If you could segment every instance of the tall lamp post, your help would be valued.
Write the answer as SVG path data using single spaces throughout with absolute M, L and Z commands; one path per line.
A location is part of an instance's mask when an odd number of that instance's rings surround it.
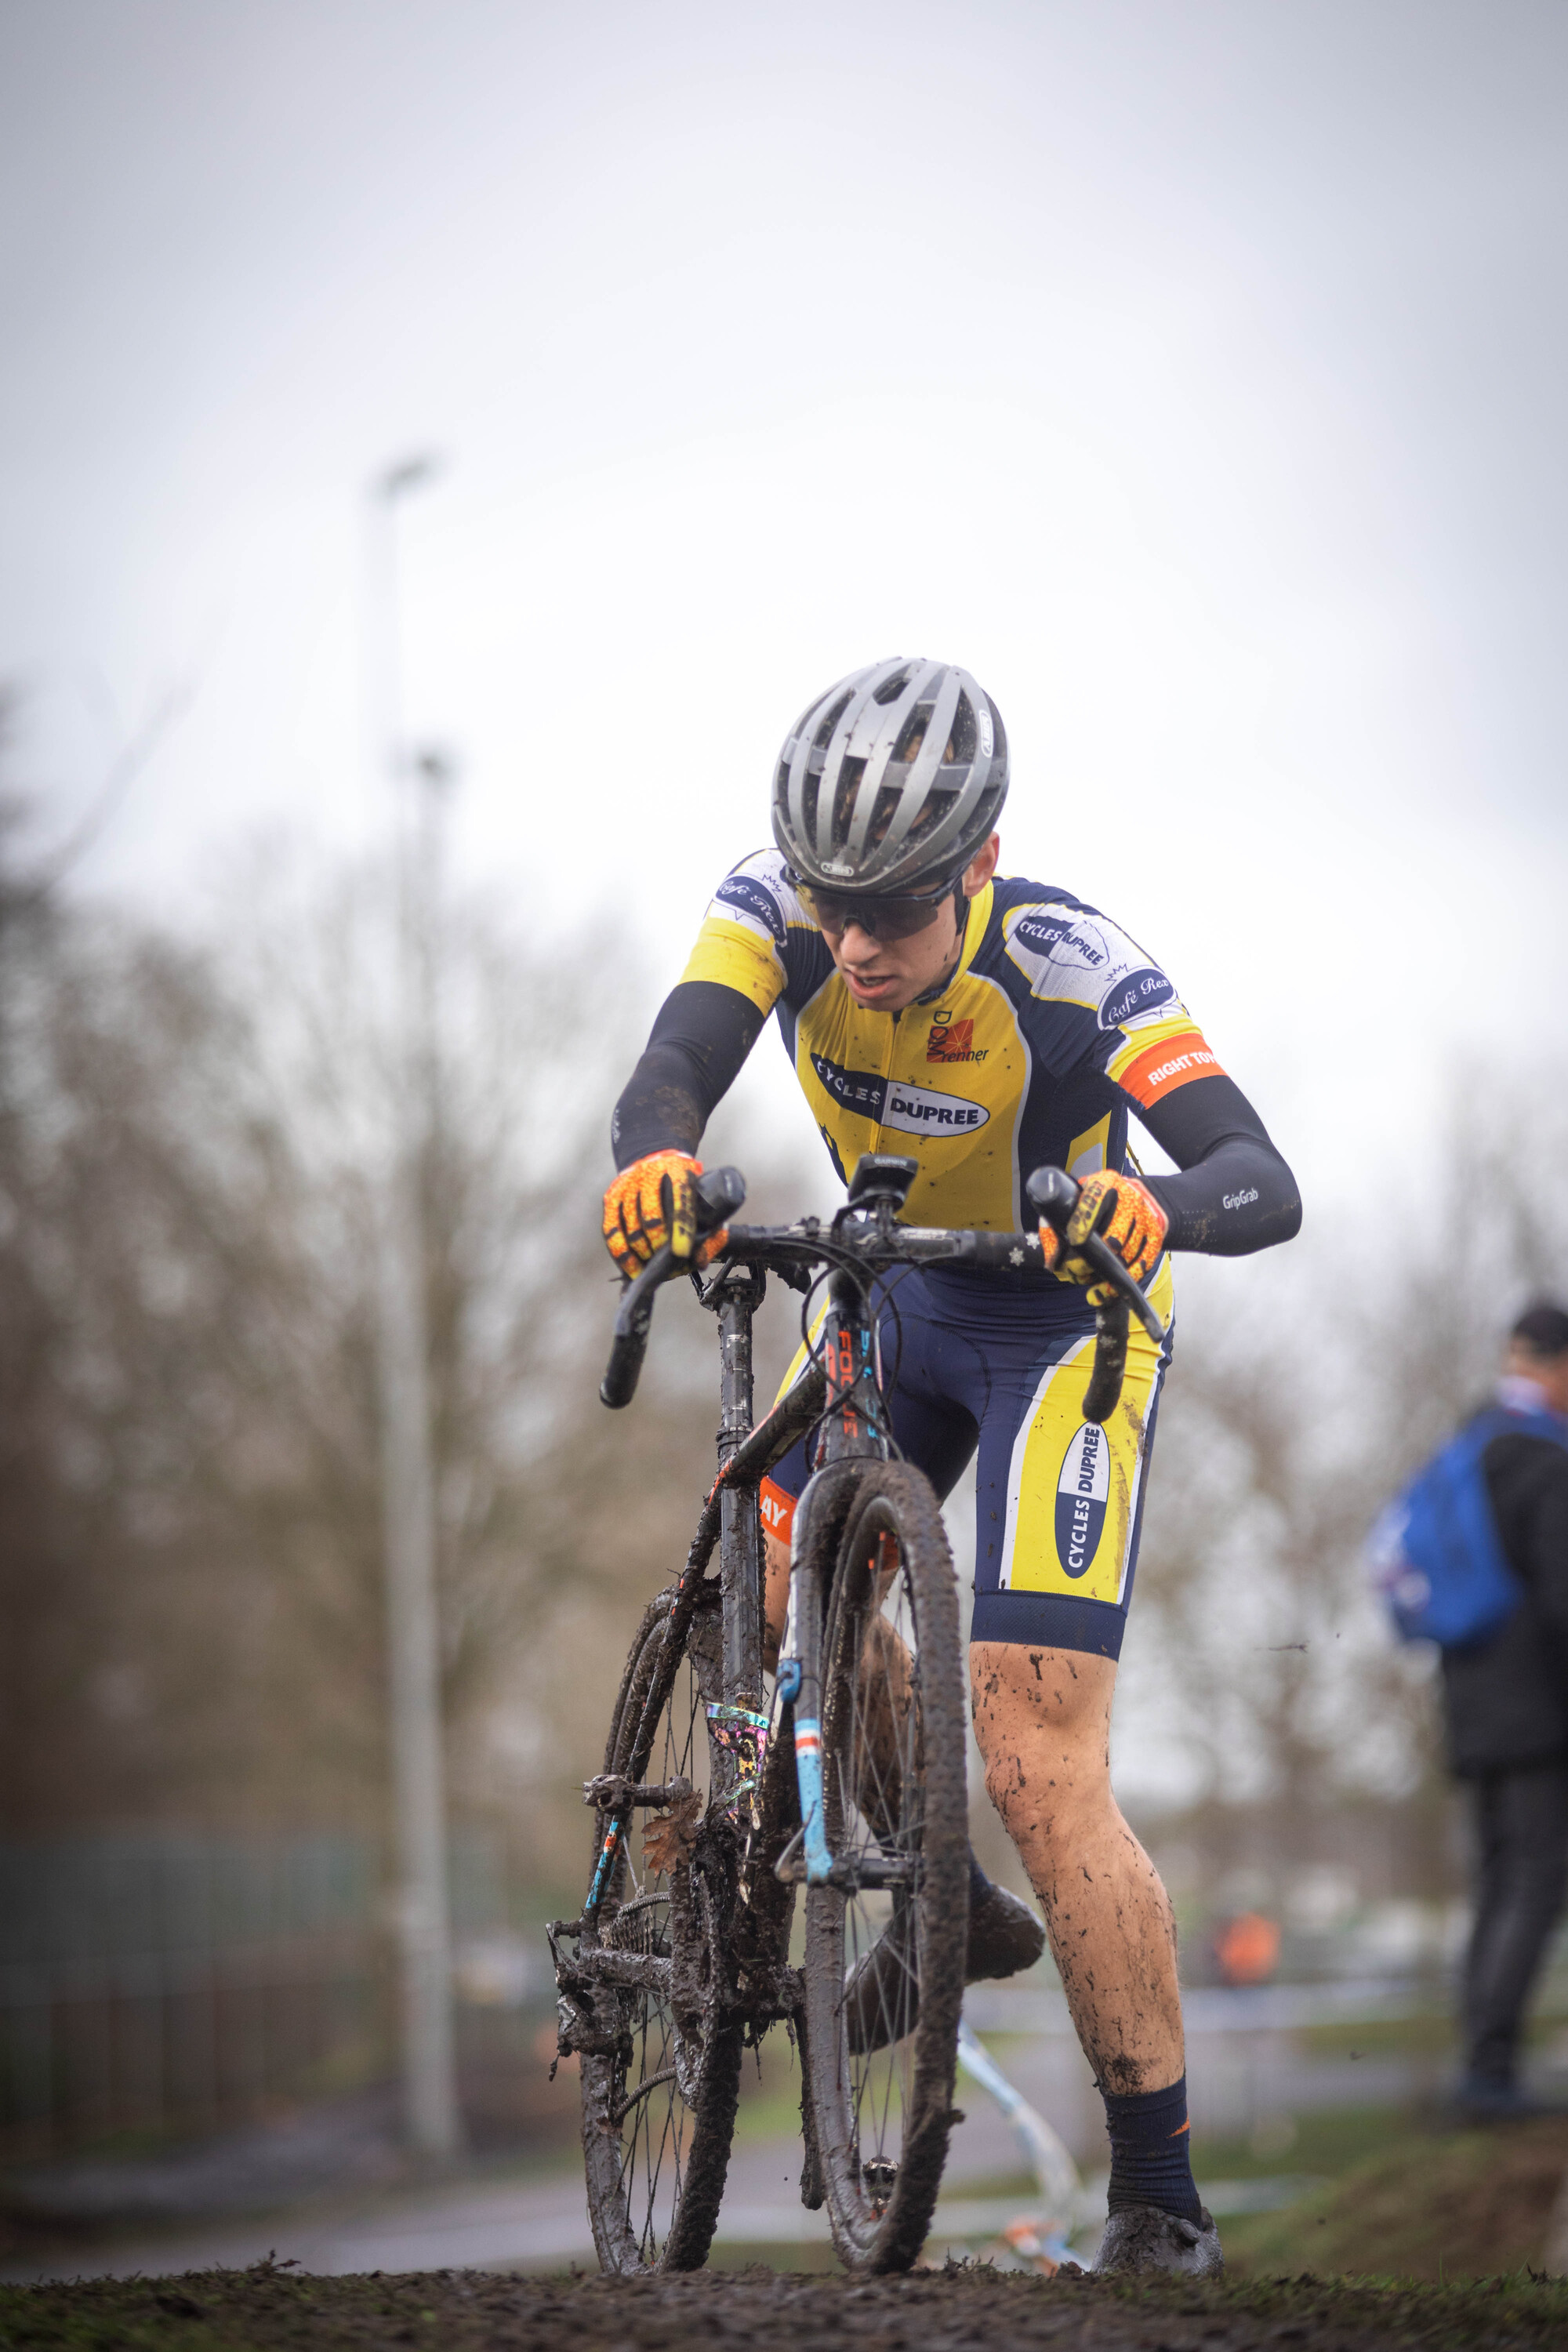
M 461 2128 L 456 2090 L 437 1590 L 437 1533 L 429 1396 L 422 1180 L 433 1116 L 430 911 L 426 861 L 419 856 L 411 798 L 418 788 L 403 739 L 396 518 L 402 499 L 434 478 L 436 461 L 417 456 L 386 470 L 370 485 L 366 511 L 365 720 L 373 782 L 394 794 L 395 872 L 390 1163 L 383 1196 L 379 1242 L 383 1533 L 389 1632 L 391 1733 L 398 1879 L 403 2087 L 406 2138 L 414 2153 L 430 2161 L 448 2160 L 459 2149 Z

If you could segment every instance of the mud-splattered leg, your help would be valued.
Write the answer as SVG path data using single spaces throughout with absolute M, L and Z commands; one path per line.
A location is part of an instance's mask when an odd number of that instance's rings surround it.
M 1109 1780 L 1109 1723 L 1117 1666 L 1111 1661 L 1082 1654 L 977 1642 L 970 1650 L 973 1721 L 986 1769 L 986 1785 L 1036 1889 L 1079 2038 L 1104 2091 L 1124 2095 L 1154 2091 L 1176 2082 L 1184 2069 L 1172 1909 L 1158 1874 L 1116 1805 Z
M 789 1541 L 763 1529 L 764 1591 L 763 1663 L 767 1672 L 776 1671 L 778 1646 L 782 1637 L 788 1600 L 791 1551 Z

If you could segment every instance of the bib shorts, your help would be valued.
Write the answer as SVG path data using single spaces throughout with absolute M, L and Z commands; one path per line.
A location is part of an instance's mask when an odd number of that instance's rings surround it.
M 900 1453 L 924 1472 L 944 1502 L 971 1458 L 978 1454 L 973 1639 L 1119 1657 L 1132 1587 L 1141 1531 L 1143 1489 L 1170 1340 L 1159 1349 L 1133 1319 L 1122 1398 L 1104 1428 L 1083 1421 L 1081 1407 L 1093 1360 L 1093 1313 L 1080 1289 L 1059 1283 L 1022 1285 L 1011 1279 L 943 1268 L 913 1268 L 892 1276 L 878 1295 L 879 1337 L 893 1437 Z M 809 1475 L 813 1433 L 785 1455 L 761 1489 L 764 1528 L 787 1541 L 796 1502 Z M 1168 1255 L 1149 1280 L 1148 1296 L 1170 1332 L 1173 1291 Z M 803 1346 L 780 1391 L 787 1390 L 806 1362 Z

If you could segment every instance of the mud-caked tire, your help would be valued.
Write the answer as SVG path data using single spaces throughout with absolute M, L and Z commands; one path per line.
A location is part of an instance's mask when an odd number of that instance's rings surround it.
M 807 1889 L 805 1975 L 807 2084 L 815 2143 L 836 2246 L 846 2265 L 859 2273 L 906 2270 L 919 2255 L 934 2210 L 949 2136 L 964 1978 L 968 1883 L 965 1764 L 966 1713 L 954 1572 L 938 1505 L 928 1481 L 910 1465 L 868 1464 L 841 1521 L 826 1606 L 821 1675 L 825 1830 L 834 1857 L 879 1856 L 908 1868 L 896 1893 Z M 879 1967 L 887 1988 L 871 1999 Z
M 731 1998 L 730 1935 L 740 1860 L 740 1832 L 727 1812 L 694 1806 L 677 1837 L 660 1813 L 636 1813 L 592 1935 L 582 1939 L 579 1961 L 598 1950 L 639 1954 L 656 1965 L 641 1988 L 599 1982 L 575 1994 L 576 2011 L 593 2012 L 583 2037 L 600 2045 L 580 2052 L 583 2139 L 590 2221 L 603 2270 L 622 2276 L 698 2269 L 707 2258 L 718 2221 L 739 2096 L 743 2026 Z M 683 1777 L 704 1801 L 716 1779 L 705 1706 L 721 1696 L 721 1645 L 717 1584 L 701 1591 L 639 1778 L 660 1786 Z M 629 1772 L 648 1694 L 668 1666 L 664 1645 L 673 1595 L 666 1592 L 649 1607 L 632 1645 L 605 1750 L 605 1773 Z M 599 1816 L 595 1860 L 610 1818 Z

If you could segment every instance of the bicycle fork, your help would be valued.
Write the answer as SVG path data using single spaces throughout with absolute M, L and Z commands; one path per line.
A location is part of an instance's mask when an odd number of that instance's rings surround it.
M 802 1824 L 799 1862 L 788 1849 L 776 1866 L 780 1877 L 804 1877 L 811 1886 L 833 1882 L 837 1864 L 826 1842 L 824 1795 L 821 1679 L 825 1600 L 824 1546 L 817 1528 L 834 1517 L 841 1465 L 889 1457 L 877 1372 L 877 1327 L 867 1293 L 842 1269 L 832 1276 L 823 1336 L 827 1388 L 817 1466 L 803 1491 L 795 1515 L 788 1608 L 778 1669 L 774 1721 L 787 1706 L 793 1707 L 795 1756 Z

